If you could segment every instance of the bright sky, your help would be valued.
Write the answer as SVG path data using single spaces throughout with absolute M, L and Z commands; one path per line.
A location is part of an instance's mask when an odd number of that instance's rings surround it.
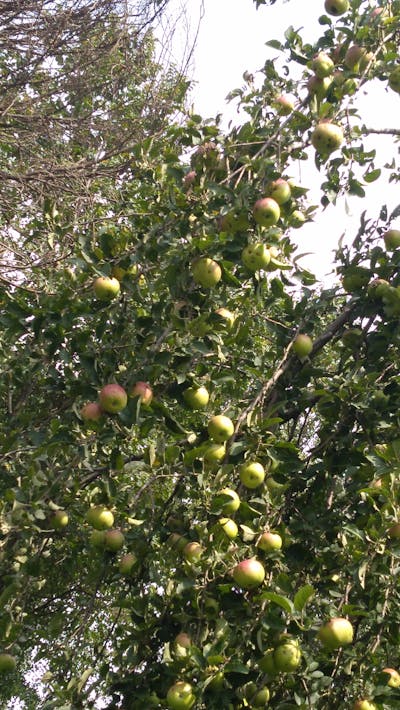
M 226 103 L 225 98 L 230 91 L 244 84 L 243 74 L 246 70 L 256 75 L 267 59 L 279 57 L 279 52 L 264 45 L 266 41 L 272 39 L 283 40 L 284 31 L 290 25 L 301 31 L 302 37 L 312 43 L 323 31 L 317 20 L 323 12 L 323 0 L 278 2 L 272 7 L 260 7 L 257 11 L 252 0 L 172 0 L 175 11 L 185 4 L 189 29 L 185 22 L 180 22 L 176 37 L 177 47 L 183 47 L 188 34 L 193 38 L 201 19 L 196 45 L 194 50 L 192 75 L 196 83 L 192 95 L 194 109 L 204 117 L 213 117 L 219 113 L 223 113 L 225 126 L 231 119 L 235 124 L 240 121 L 234 106 Z M 365 187 L 368 199 L 352 197 L 347 200 L 351 215 L 346 213 L 345 200 L 341 199 L 336 207 L 330 207 L 318 216 L 315 222 L 292 233 L 292 239 L 298 242 L 300 252 L 312 252 L 313 256 L 305 257 L 301 263 L 322 277 L 331 271 L 332 253 L 344 231 L 350 243 L 358 230 L 360 213 L 366 209 L 372 219 L 378 214 L 384 202 L 391 210 L 400 203 L 400 191 L 396 185 L 388 185 L 382 180 Z M 357 101 L 362 118 L 368 126 L 377 128 L 394 126 L 393 117 L 398 115 L 400 96 L 387 89 L 385 83 L 374 81 L 374 87 L 368 84 Z M 312 157 L 308 163 L 301 162 L 301 174 L 299 169 L 291 176 L 304 186 L 310 188 L 309 199 L 312 204 L 319 204 L 321 177 L 316 173 Z M 374 135 L 363 142 L 367 148 L 377 148 L 379 164 L 391 160 L 399 145 L 394 143 L 393 138 Z

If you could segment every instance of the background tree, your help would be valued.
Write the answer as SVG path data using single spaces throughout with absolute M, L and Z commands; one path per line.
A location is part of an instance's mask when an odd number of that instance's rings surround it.
M 223 134 L 219 125 L 192 114 L 179 122 L 171 121 L 171 103 L 156 132 L 142 110 L 135 147 L 114 173 L 114 155 L 88 184 L 85 218 L 55 189 L 57 210 L 36 225 L 41 242 L 52 238 L 54 252 L 69 244 L 62 266 L 34 268 L 20 288 L 7 286 L 2 293 L 2 508 L 0 632 L 4 656 L 0 658 L 3 698 L 11 697 L 26 668 L 39 661 L 45 666 L 40 707 L 218 708 L 272 707 L 277 708 L 369 708 L 395 708 L 399 705 L 397 560 L 398 556 L 398 403 L 399 232 L 384 205 L 379 216 L 364 216 L 351 248 L 337 251 L 338 284 L 326 290 L 300 265 L 291 236 L 294 229 L 306 229 L 317 208 L 307 203 L 307 186 L 288 182 L 298 161 L 314 159 L 321 176 L 322 208 L 346 191 L 364 197 L 365 186 L 387 173 L 396 180 L 397 166 L 381 167 L 378 152 L 364 150 L 365 120 L 357 114 L 357 93 L 375 78 L 397 93 L 400 3 L 335 2 L 320 6 L 321 36 L 313 46 L 304 43 L 299 32 L 289 28 L 284 41 L 270 40 L 283 61 L 265 62 L 259 89 L 252 80 L 234 92 L 249 120 Z M 113 136 L 121 148 L 125 116 L 123 107 Z

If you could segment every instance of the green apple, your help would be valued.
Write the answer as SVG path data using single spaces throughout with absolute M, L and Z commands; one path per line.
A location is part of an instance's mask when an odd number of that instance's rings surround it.
M 223 517 L 225 518 L 220 518 L 218 522 L 224 532 L 229 539 L 235 539 L 238 534 L 238 526 L 233 519 Z
M 251 461 L 247 461 L 241 465 L 239 473 L 241 483 L 247 488 L 254 489 L 260 486 L 264 482 L 265 476 L 265 470 L 263 466 L 259 462 Z
M 225 458 L 226 452 L 226 447 L 224 443 L 220 444 L 221 443 L 210 443 L 204 450 L 203 454 L 203 458 L 205 462 L 212 463 L 216 463 L 221 461 Z
M 90 507 L 86 514 L 86 520 L 91 526 L 97 530 L 104 530 L 112 527 L 114 520 L 114 516 L 112 512 L 106 508 L 100 506 Z
M 370 277 L 370 273 L 369 269 L 361 266 L 351 266 L 346 269 L 346 273 L 344 275 L 342 279 L 342 283 L 344 290 L 348 293 L 352 293 L 361 289 L 365 287 L 369 283 Z
M 207 405 L 209 401 L 209 394 L 207 390 L 204 386 L 196 387 L 192 386 L 183 391 L 183 397 L 187 405 L 193 410 L 204 409 Z
M 315 96 L 320 99 L 324 98 L 327 94 L 328 90 L 332 83 L 332 77 L 327 77 L 321 78 L 314 75 L 308 79 L 307 83 L 307 87 L 308 91 L 311 96 Z
M 365 699 L 360 699 L 354 702 L 352 710 L 377 710 L 377 706 L 372 701 Z
M 260 242 L 247 245 L 242 252 L 242 261 L 248 270 L 254 272 L 267 267 L 270 262 L 271 257 L 270 252 L 267 246 Z
M 49 526 L 55 530 L 60 530 L 64 528 L 68 523 L 69 518 L 67 513 L 63 510 L 60 509 L 52 512 L 49 518 Z
M 321 154 L 323 156 L 327 156 L 338 149 L 341 145 L 344 139 L 343 131 L 339 126 L 328 121 L 321 121 L 314 130 L 312 134 L 311 141 L 317 153 Z
M 188 562 L 193 563 L 199 562 L 202 556 L 203 552 L 203 548 L 199 543 L 194 541 L 195 542 L 188 542 L 183 549 L 183 555 Z
M 263 582 L 265 578 L 265 570 L 262 564 L 255 558 L 250 558 L 242 561 L 235 566 L 232 572 L 233 579 L 239 587 L 246 590 L 250 589 L 254 589 L 260 586 Z
M 290 226 L 291 226 L 296 229 L 302 227 L 306 220 L 306 216 L 302 212 L 298 210 L 294 210 L 289 216 Z
M 329 650 L 334 650 L 346 645 L 352 643 L 354 634 L 353 625 L 345 618 L 337 617 L 331 619 L 320 628 L 317 635 L 323 646 Z
M 148 406 L 151 404 L 153 397 L 153 391 L 149 383 L 142 381 L 138 381 L 131 389 L 129 395 L 131 398 L 139 397 L 141 402 L 144 406 Z
M 389 85 L 391 89 L 397 93 L 400 93 L 400 66 L 398 66 L 390 73 L 389 78 Z
M 101 277 L 96 278 L 93 285 L 94 293 L 97 299 L 103 301 L 110 301 L 115 298 L 119 294 L 120 290 L 120 284 L 118 280 L 114 277 Z
M 90 537 L 89 538 L 89 544 L 97 549 L 104 549 L 104 540 L 105 532 L 104 530 L 100 530 L 94 529 L 91 533 Z
M 206 288 L 212 288 L 222 279 L 222 270 L 218 263 L 212 259 L 207 257 L 200 257 L 192 262 L 192 273 L 194 281 L 198 284 Z
M 291 188 L 289 182 L 281 178 L 278 178 L 270 183 L 267 188 L 269 196 L 275 200 L 278 205 L 282 205 L 289 201 L 291 197 Z
M 270 699 L 270 692 L 266 686 L 256 692 L 257 693 L 250 698 L 252 708 L 265 708 L 268 703 Z
M 119 563 L 119 573 L 125 576 L 130 576 L 134 567 L 137 564 L 138 560 L 137 556 L 133 553 L 127 553 L 120 558 Z
M 234 431 L 234 425 L 231 419 L 224 415 L 215 415 L 209 420 L 208 425 L 208 432 L 210 436 L 214 441 L 218 443 L 222 443 L 226 441 L 233 435 Z
M 185 547 L 188 543 L 187 538 L 177 533 L 172 533 L 168 538 L 167 542 L 168 546 L 180 553 L 182 553 Z
M 256 546 L 266 552 L 272 552 L 280 550 L 282 547 L 282 538 L 278 533 L 274 533 L 269 531 L 264 531 L 260 536 L 256 542 Z
M 226 488 L 221 489 L 217 495 L 222 498 L 222 503 L 221 508 L 222 512 L 226 515 L 232 514 L 238 510 L 240 506 L 240 499 L 236 491 L 228 487 L 224 487 Z
M 303 334 L 298 334 L 293 342 L 293 349 L 296 355 L 301 359 L 306 357 L 312 352 L 313 344 L 312 340 L 309 335 Z
M 336 17 L 345 14 L 349 9 L 349 0 L 325 0 L 325 11 L 329 14 Z
M 228 330 L 232 329 L 236 319 L 235 315 L 227 309 L 223 307 L 216 309 L 215 313 L 218 317 L 220 319 L 220 323 L 225 326 Z
M 288 116 L 293 112 L 294 108 L 294 102 L 287 96 L 283 95 L 279 95 L 274 99 L 273 103 L 275 108 L 276 108 L 277 112 L 280 116 Z
M 322 79 L 328 76 L 333 73 L 334 67 L 334 63 L 326 52 L 321 51 L 316 55 L 314 57 L 311 64 L 312 69 L 315 73 L 317 77 Z
M 100 405 L 103 410 L 109 413 L 117 413 L 124 409 L 127 405 L 128 397 L 126 391 L 118 384 L 110 383 L 112 384 L 105 385 L 101 390 L 99 394 Z
M 364 339 L 363 332 L 360 328 L 349 328 L 344 331 L 342 337 L 342 342 L 345 347 L 351 349 L 355 349 L 359 348 L 362 344 Z
M 188 683 L 184 681 L 178 681 L 168 689 L 167 696 L 166 695 L 167 707 L 171 710 L 189 710 L 195 705 L 195 697 L 192 691 L 192 686 Z
M 396 670 L 392 668 L 385 668 L 381 671 L 389 676 L 389 678 L 387 684 L 389 686 L 394 688 L 398 688 L 400 685 L 400 675 L 397 670 Z
M 104 545 L 105 549 L 113 553 L 119 551 L 123 547 L 125 540 L 123 533 L 117 529 L 107 529 L 104 534 Z
M 274 659 L 274 650 L 268 650 L 260 660 L 258 661 L 258 665 L 261 671 L 273 677 L 278 674 L 278 670 L 276 667 Z
M 103 410 L 98 402 L 89 402 L 81 408 L 80 413 L 81 418 L 85 422 L 95 422 L 100 420 L 103 414 Z
M 275 649 L 273 654 L 274 658 L 274 663 L 277 670 L 281 672 L 292 672 L 297 669 L 301 662 L 301 650 L 296 642 L 288 641 L 282 644 L 281 644 Z
M 393 229 L 389 229 L 384 233 L 383 237 L 386 248 L 391 251 L 394 250 L 400 246 L 400 230 Z
M 16 667 L 16 661 L 15 657 L 8 653 L 0 653 L 0 673 L 9 673 L 14 671 Z
M 278 203 L 270 197 L 264 197 L 256 201 L 253 208 L 253 215 L 256 223 L 263 227 L 270 227 L 278 222 L 280 215 L 280 208 Z

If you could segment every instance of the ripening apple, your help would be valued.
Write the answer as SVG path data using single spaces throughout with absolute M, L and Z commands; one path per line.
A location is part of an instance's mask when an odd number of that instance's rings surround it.
M 188 654 L 188 650 L 192 644 L 191 638 L 188 634 L 184 632 L 180 632 L 175 638 L 173 644 L 171 645 L 171 649 L 173 657 L 177 659 L 182 659 L 187 658 Z
M 265 570 L 262 564 L 255 558 L 249 558 L 238 563 L 233 569 L 232 574 L 233 578 L 237 585 L 243 589 L 254 589 L 260 586 L 263 582 L 265 578 Z
M 394 250 L 400 246 L 400 230 L 393 229 L 389 229 L 384 233 L 383 237 L 386 248 L 391 251 Z
M 271 257 L 270 252 L 267 246 L 260 242 L 249 244 L 242 250 L 242 261 L 248 270 L 254 272 L 267 267 L 270 262 Z
M 187 405 L 193 410 L 204 409 L 207 405 L 209 401 L 209 394 L 207 390 L 204 386 L 196 387 L 192 386 L 184 390 L 183 397 Z
M 8 653 L 0 653 L 0 673 L 9 673 L 14 671 L 16 667 L 16 661 L 15 657 Z
M 317 77 L 322 79 L 328 76 L 333 73 L 334 67 L 334 63 L 326 52 L 321 51 L 316 55 L 314 57 L 311 64 L 312 69 L 315 73 Z
M 188 542 L 183 549 L 183 555 L 187 561 L 191 563 L 195 563 L 200 560 L 203 553 L 203 548 L 198 542 L 192 541 L 194 542 Z
M 196 171 L 195 170 L 191 170 L 184 176 L 183 181 L 183 186 L 186 190 L 187 189 L 191 186 L 192 186 L 196 179 L 197 175 Z
M 241 483 L 247 488 L 254 489 L 260 486 L 264 482 L 265 476 L 265 470 L 263 466 L 259 462 L 251 461 L 247 461 L 240 466 L 240 470 L 239 474 Z
M 377 706 L 372 701 L 365 699 L 358 699 L 353 705 L 353 706 L 352 710 L 377 710 Z
M 388 537 L 392 539 L 400 539 L 400 523 L 396 523 L 389 528 L 387 532 Z
M 125 389 L 117 384 L 112 383 L 104 386 L 99 393 L 99 399 L 101 408 L 108 413 L 116 413 L 122 411 L 127 405 L 128 398 Z
M 340 617 L 336 617 L 327 622 L 320 628 L 317 636 L 325 648 L 329 650 L 334 650 L 339 648 L 342 646 L 352 643 L 354 634 L 353 626 L 347 619 Z
M 130 391 L 130 397 L 134 398 L 135 397 L 139 397 L 141 402 L 144 406 L 148 406 L 151 404 L 153 397 L 153 391 L 149 383 L 142 381 L 137 381 Z
M 210 443 L 204 450 L 203 454 L 203 458 L 205 462 L 212 463 L 216 463 L 221 461 L 225 458 L 226 452 L 226 447 L 224 443 L 220 444 L 221 443 Z
M 297 356 L 301 359 L 307 357 L 311 353 L 313 346 L 312 340 L 309 335 L 303 334 L 298 334 L 293 342 L 293 349 Z
M 387 683 L 387 685 L 394 688 L 398 688 L 400 685 L 400 675 L 397 670 L 396 670 L 392 668 L 384 668 L 381 673 L 385 673 L 389 675 L 389 679 Z
M 391 89 L 397 93 L 400 93 L 400 66 L 398 66 L 390 73 L 389 78 L 389 85 Z
M 280 215 L 280 208 L 278 203 L 273 199 L 269 197 L 264 197 L 256 201 L 253 208 L 253 215 L 257 224 L 264 227 L 270 227 L 278 222 Z
M 67 513 L 63 510 L 59 509 L 52 512 L 49 518 L 49 526 L 55 530 L 60 530 L 67 526 L 69 518 Z
M 351 45 L 347 50 L 344 59 L 344 63 L 350 70 L 354 71 L 358 71 L 360 62 L 361 59 L 366 52 L 365 48 L 361 47 L 358 45 Z
M 207 257 L 200 257 L 192 262 L 192 273 L 194 281 L 203 287 L 210 288 L 214 287 L 222 278 L 222 270 L 218 263 L 212 259 Z
M 119 294 L 120 290 L 120 284 L 118 280 L 114 277 L 105 277 L 101 276 L 101 277 L 96 278 L 93 285 L 94 293 L 97 299 L 103 301 L 110 301 L 115 298 Z
M 109 551 L 114 553 L 118 551 L 123 547 L 125 540 L 123 533 L 117 529 L 107 529 L 104 534 L 104 545 L 105 549 Z
M 232 312 L 222 306 L 221 308 L 216 309 L 215 313 L 219 318 L 221 323 L 230 330 L 233 326 L 235 322 L 236 318 Z
M 224 415 L 215 415 L 209 420 L 208 425 L 208 432 L 210 436 L 215 442 L 220 443 L 226 442 L 234 433 L 234 425 L 231 419 Z
M 338 149 L 341 145 L 344 139 L 343 131 L 339 126 L 328 121 L 321 121 L 314 130 L 311 138 L 312 144 L 318 153 L 323 156 L 327 156 Z
M 258 539 L 256 543 L 256 547 L 266 552 L 274 552 L 280 550 L 282 547 L 282 538 L 278 533 L 274 533 L 269 531 L 264 531 Z
M 114 516 L 112 512 L 106 508 L 100 506 L 90 507 L 86 514 L 86 520 L 91 526 L 97 530 L 104 530 L 112 527 L 114 520 Z
M 188 683 L 184 681 L 178 681 L 169 688 L 166 696 L 167 706 L 170 710 L 190 710 L 194 705 L 195 701 L 195 697 L 192 691 L 192 686 Z
M 301 662 L 301 652 L 297 643 L 293 641 L 288 641 L 279 645 L 274 651 L 274 662 L 275 666 L 278 671 L 290 673 L 297 669 Z
M 227 518 L 220 518 L 218 522 L 224 532 L 229 539 L 235 539 L 238 534 L 238 527 L 234 520 Z
M 240 499 L 236 491 L 230 488 L 226 487 L 219 491 L 218 496 L 222 496 L 227 499 L 226 502 L 223 502 L 221 510 L 226 515 L 236 512 L 240 506 Z
M 291 188 L 289 182 L 281 178 L 278 178 L 270 183 L 267 188 L 269 196 L 275 200 L 278 205 L 282 205 L 289 201 L 291 197 Z
M 103 410 L 98 402 L 89 402 L 81 408 L 80 413 L 81 418 L 85 422 L 95 422 L 100 420 L 103 414 Z
M 307 88 L 310 95 L 315 96 L 320 99 L 325 97 L 332 83 L 332 77 L 327 77 L 321 78 L 314 75 L 308 79 L 307 84 Z
M 172 533 L 168 538 L 167 543 L 171 548 L 181 553 L 185 547 L 188 543 L 187 538 L 177 533 Z
M 274 104 L 276 108 L 278 114 L 282 116 L 287 116 L 294 111 L 294 102 L 288 96 L 282 95 L 278 95 L 274 100 Z
M 119 561 L 119 573 L 125 576 L 130 576 L 138 560 L 137 556 L 133 553 L 127 553 L 123 555 Z
M 325 9 L 327 13 L 335 17 L 340 16 L 347 12 L 349 8 L 349 0 L 325 0 Z

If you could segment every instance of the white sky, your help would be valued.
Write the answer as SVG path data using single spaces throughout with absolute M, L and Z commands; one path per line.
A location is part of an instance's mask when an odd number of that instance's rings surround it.
M 231 120 L 237 124 L 240 120 L 233 105 L 228 105 L 225 99 L 230 91 L 244 84 L 243 74 L 246 70 L 256 75 L 267 59 L 279 57 L 279 52 L 264 45 L 266 41 L 272 39 L 283 40 L 284 31 L 290 25 L 301 31 L 302 38 L 313 43 L 323 31 L 317 20 L 323 9 L 323 0 L 292 0 L 286 3 L 280 0 L 272 7 L 260 7 L 258 11 L 251 0 L 172 0 L 171 17 L 176 17 L 183 5 L 186 9 L 186 20 L 179 20 L 175 39 L 178 57 L 189 37 L 193 40 L 201 18 L 193 59 L 192 72 L 195 84 L 192 94 L 193 108 L 204 117 L 214 117 L 219 113 L 223 113 L 225 126 Z M 358 228 L 360 213 L 366 209 L 370 218 L 375 218 L 384 202 L 391 210 L 400 203 L 400 189 L 395 185 L 388 185 L 382 179 L 366 187 L 367 199 L 351 197 L 347 200 L 351 215 L 346 214 L 344 198 L 335 206 L 329 207 L 316 218 L 315 222 L 292 232 L 292 239 L 298 243 L 300 253 L 312 252 L 313 256 L 305 257 L 301 263 L 322 277 L 331 271 L 332 254 L 342 234 L 346 232 L 348 242 L 352 241 Z M 374 88 L 368 83 L 356 101 L 363 120 L 370 127 L 389 127 L 397 124 L 392 118 L 398 115 L 400 96 L 391 91 L 386 91 L 386 83 L 374 82 Z M 298 169 L 291 177 L 310 189 L 309 198 L 311 204 L 319 204 L 322 195 L 319 187 L 323 176 L 315 173 L 312 151 L 309 163 L 301 162 L 301 174 Z M 379 166 L 392 159 L 394 153 L 398 154 L 398 146 L 392 138 L 375 135 L 364 141 L 366 147 L 377 149 Z

